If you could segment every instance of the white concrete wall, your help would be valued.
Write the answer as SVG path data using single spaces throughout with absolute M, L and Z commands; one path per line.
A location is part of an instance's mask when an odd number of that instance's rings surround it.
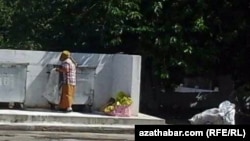
M 133 107 L 133 114 L 137 116 L 139 109 L 140 81 L 141 57 L 136 55 L 108 54 L 94 54 L 76 53 L 72 53 L 73 57 L 80 66 L 97 66 L 96 73 L 95 88 L 94 107 L 98 108 L 107 102 L 110 97 L 115 95 L 116 92 L 120 91 L 124 91 L 130 94 L 134 102 Z M 60 52 L 29 51 L 23 50 L 0 50 L 0 63 L 29 63 L 27 70 L 26 91 L 25 105 L 28 107 L 47 107 L 49 106 L 46 99 L 42 96 L 45 89 L 46 84 L 48 80 L 48 71 L 47 64 L 59 64 L 59 60 Z
M 139 99 L 140 87 L 137 86 L 140 85 L 141 67 L 141 57 L 139 56 L 133 55 L 135 56 L 128 57 L 128 55 L 115 55 L 114 57 L 113 64 L 112 69 L 113 67 L 113 78 L 112 93 L 113 95 L 122 90 L 123 91 L 131 95 L 131 96 L 133 100 L 133 106 L 132 110 L 135 115 L 139 112 Z

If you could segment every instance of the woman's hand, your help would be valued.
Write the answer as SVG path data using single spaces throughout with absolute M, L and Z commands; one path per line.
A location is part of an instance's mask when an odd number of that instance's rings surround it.
M 60 71 L 60 68 L 55 68 L 55 71 Z
M 68 71 L 64 68 L 59 68 L 61 67 L 57 68 L 56 67 L 56 71 L 63 73 L 63 72 L 67 72 Z

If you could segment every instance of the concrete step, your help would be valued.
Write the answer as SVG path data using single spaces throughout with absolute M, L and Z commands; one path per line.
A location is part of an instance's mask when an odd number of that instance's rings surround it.
M 105 133 L 101 133 L 83 132 L 63 132 L 39 131 L 22 131 L 12 130 L 14 131 L 8 130 L 0 130 L 1 141 L 135 141 L 135 137 L 133 134 L 129 134 Z
M 93 133 L 102 133 L 123 134 L 134 134 L 134 125 L 110 125 L 90 124 L 79 124 L 59 123 L 55 123 L 57 122 L 51 123 L 53 122 L 47 123 L 4 123 L 0 122 L 0 130 L 5 130 L 3 131 L 9 130 L 9 131 L 13 130 L 18 131 L 42 131 L 61 132 L 79 132 L 84 133 L 82 132 Z
M 165 120 L 163 119 L 140 113 L 139 114 L 138 116 L 132 117 L 118 117 L 103 115 L 99 113 L 88 114 L 75 112 L 66 113 L 54 111 L 44 110 L 23 110 L 5 109 L 1 109 L 0 112 L 0 122 L 3 123 L 53 123 L 74 124 L 79 124 L 83 125 L 87 124 L 102 125 L 125 125 L 146 124 L 165 124 Z

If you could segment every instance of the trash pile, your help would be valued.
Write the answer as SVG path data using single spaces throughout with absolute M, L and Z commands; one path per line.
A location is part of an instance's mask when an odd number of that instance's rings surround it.
M 126 117 L 131 116 L 131 106 L 133 102 L 130 96 L 124 92 L 121 91 L 117 93 L 116 98 L 112 98 L 108 101 L 107 105 L 106 103 L 102 110 L 105 114 L 109 115 L 114 116 Z
M 235 108 L 235 104 L 232 103 L 228 101 L 223 101 L 219 106 L 218 108 L 212 108 L 204 111 L 195 115 L 191 118 L 190 117 L 189 122 L 193 125 L 204 125 L 208 124 L 221 125 L 235 125 L 235 112 L 236 112 Z

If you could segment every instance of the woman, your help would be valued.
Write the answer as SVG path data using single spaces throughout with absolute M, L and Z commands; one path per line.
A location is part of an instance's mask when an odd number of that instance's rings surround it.
M 61 53 L 60 60 L 62 63 L 60 67 L 56 69 L 57 71 L 61 72 L 63 77 L 62 82 L 62 92 L 60 101 L 59 106 L 59 108 L 61 111 L 70 112 L 72 111 L 72 107 L 74 99 L 76 88 L 76 65 L 77 65 L 71 56 L 71 53 L 68 51 L 64 51 Z

